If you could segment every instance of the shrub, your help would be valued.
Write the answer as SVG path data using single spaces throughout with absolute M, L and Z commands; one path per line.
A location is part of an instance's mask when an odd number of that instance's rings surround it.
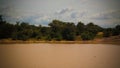
M 95 36 L 93 33 L 86 31 L 85 33 L 84 31 L 81 35 L 82 40 L 93 40 Z

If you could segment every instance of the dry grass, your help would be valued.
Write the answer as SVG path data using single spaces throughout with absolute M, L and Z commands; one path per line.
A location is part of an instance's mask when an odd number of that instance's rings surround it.
M 18 44 L 25 43 L 29 44 L 32 43 L 44 43 L 57 44 L 120 44 L 120 35 L 118 36 L 114 36 L 107 38 L 97 38 L 93 40 L 85 41 L 80 41 L 82 40 L 78 41 L 80 40 L 70 41 L 47 41 L 41 40 L 43 41 L 35 40 L 26 40 L 28 41 L 16 40 L 6 39 L 0 40 L 0 44 L 13 44 L 20 43 Z

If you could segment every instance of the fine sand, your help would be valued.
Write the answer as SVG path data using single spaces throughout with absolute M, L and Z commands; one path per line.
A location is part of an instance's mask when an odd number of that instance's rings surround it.
M 55 44 L 42 43 L 38 44 L 0 44 L 0 68 L 120 68 L 120 46 L 118 46 L 110 44 Z

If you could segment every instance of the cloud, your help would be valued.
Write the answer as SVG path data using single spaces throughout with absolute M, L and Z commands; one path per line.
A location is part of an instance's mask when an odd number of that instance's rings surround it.
M 103 27 L 114 27 L 118 24 L 120 24 L 120 10 L 109 10 L 107 11 L 99 12 L 87 15 L 86 20 L 88 20 L 90 22 L 94 22 L 94 23 Z
M 120 10 L 110 10 L 112 11 L 101 12 L 96 14 L 91 17 L 91 19 L 101 20 L 114 19 L 120 19 Z
M 56 14 L 63 14 L 69 12 L 73 10 L 72 8 L 65 8 L 63 9 L 62 9 L 58 11 L 56 11 Z
M 71 14 L 71 18 L 84 18 L 87 13 L 86 11 L 80 11 L 82 12 L 79 11 L 75 11 L 77 12 L 72 12 Z
M 34 19 L 33 18 L 34 24 L 39 25 L 43 24 L 41 25 L 46 26 L 48 25 L 48 22 L 49 24 L 52 19 L 50 16 L 46 15 L 43 15 L 38 17 Z
M 71 8 L 67 7 L 69 8 L 62 9 L 58 11 L 57 11 L 52 15 L 53 19 L 57 19 L 68 22 L 74 22 L 75 24 L 79 21 L 85 19 L 86 16 L 88 12 L 85 10 L 80 10 L 73 8 L 75 9 Z
M 116 19 L 110 19 L 108 20 L 102 20 L 97 22 L 97 24 L 98 24 L 103 27 L 107 28 L 108 27 L 114 27 L 119 24 L 120 26 L 120 20 Z
M 119 4 L 120 0 L 59 0 L 28 0 L 9 0 L 11 1 L 5 0 L 1 0 L 0 5 L 0 14 L 4 15 L 6 17 L 7 21 L 14 22 L 18 21 L 22 21 L 29 22 L 31 24 L 39 25 L 39 24 L 43 25 L 47 25 L 49 23 L 54 19 L 56 19 L 64 21 L 74 22 L 75 24 L 79 21 L 81 21 L 85 23 L 94 22 L 97 24 L 102 25 L 112 24 L 116 23 L 119 24 L 120 16 Z M 107 2 L 109 1 L 109 3 Z

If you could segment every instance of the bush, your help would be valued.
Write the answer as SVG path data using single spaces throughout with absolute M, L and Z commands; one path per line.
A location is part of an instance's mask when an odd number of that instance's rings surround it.
M 84 31 L 81 35 L 82 40 L 93 40 L 95 36 L 93 33 L 86 31 L 85 33 Z
M 108 37 L 112 36 L 113 32 L 113 29 L 112 28 L 108 28 L 104 30 L 104 34 L 103 35 L 104 37 Z

